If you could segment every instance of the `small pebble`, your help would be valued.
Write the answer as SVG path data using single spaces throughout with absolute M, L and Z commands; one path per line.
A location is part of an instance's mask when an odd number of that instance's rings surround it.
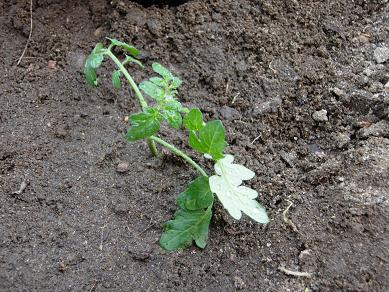
M 233 108 L 227 106 L 223 106 L 220 110 L 220 114 L 222 115 L 223 119 L 228 120 L 233 120 L 238 119 L 240 118 L 240 114 L 239 111 Z
M 56 69 L 56 61 L 52 60 L 49 60 L 48 63 L 48 65 L 47 65 L 49 69 Z
M 380 137 L 389 138 L 389 122 L 385 120 L 382 120 L 370 126 L 371 127 L 361 128 L 357 133 L 357 137 L 361 139 L 367 139 L 367 138 L 372 136 L 376 137 Z
M 389 58 L 389 48 L 387 47 L 379 47 L 375 49 L 374 53 L 374 57 L 376 61 L 376 62 L 380 64 L 386 62 Z
M 234 283 L 235 289 L 240 290 L 245 289 L 246 286 L 244 282 L 240 277 L 236 276 L 234 278 Z
M 346 94 L 345 93 L 343 90 L 336 87 L 332 89 L 332 92 L 338 97 L 342 97 Z
M 326 122 L 328 121 L 327 112 L 327 111 L 323 109 L 318 111 L 317 111 L 313 113 L 312 117 L 315 121 L 322 122 Z
M 342 133 L 337 133 L 332 136 L 333 140 L 337 148 L 341 149 L 349 143 L 351 139 L 349 135 Z
M 369 91 L 373 93 L 377 93 L 382 91 L 384 87 L 382 83 L 375 81 L 377 82 L 373 82 L 371 85 L 370 84 Z
M 98 27 L 94 32 L 94 36 L 99 37 L 101 35 L 102 31 L 102 27 Z
M 122 162 L 118 164 L 116 170 L 119 173 L 124 173 L 128 171 L 129 169 L 129 163 L 127 162 Z

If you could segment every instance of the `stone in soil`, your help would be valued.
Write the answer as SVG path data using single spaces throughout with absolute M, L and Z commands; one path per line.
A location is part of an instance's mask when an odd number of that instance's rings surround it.
M 129 169 L 129 163 L 127 162 L 120 162 L 117 166 L 116 171 L 119 173 L 124 173 L 128 171 Z
M 389 58 L 389 48 L 387 47 L 379 47 L 375 49 L 374 53 L 374 57 L 377 63 L 382 63 L 386 62 Z
M 313 113 L 312 117 L 315 121 L 320 122 L 326 122 L 328 121 L 327 112 L 327 111 L 323 109 L 318 111 L 317 111 Z

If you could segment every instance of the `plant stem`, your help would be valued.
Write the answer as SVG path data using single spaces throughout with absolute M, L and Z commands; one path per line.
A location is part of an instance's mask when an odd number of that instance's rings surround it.
M 113 61 L 118 67 L 125 77 L 130 84 L 143 110 L 147 107 L 147 103 L 135 82 L 127 70 L 116 56 L 109 49 L 104 52 L 113 60 Z M 158 157 L 158 152 L 155 143 L 149 137 L 147 140 L 147 144 L 152 155 L 156 157 L 157 155 Z
M 187 155 L 180 150 L 176 148 L 176 147 L 161 139 L 155 136 L 151 136 L 150 139 L 165 147 L 175 154 L 181 157 L 182 158 L 197 170 L 200 174 L 204 176 L 208 176 L 206 172 L 194 161 Z
M 127 80 L 130 84 L 135 93 L 136 97 L 137 97 L 142 108 L 143 109 L 145 109 L 147 107 L 147 103 L 144 98 L 138 87 L 133 79 L 126 69 L 120 61 L 110 50 L 106 50 L 106 54 L 111 58 L 118 67 L 122 73 L 123 73 Z
M 158 156 L 158 151 L 155 144 L 153 140 L 149 138 L 147 138 L 146 141 L 150 151 L 153 156 L 156 157 Z

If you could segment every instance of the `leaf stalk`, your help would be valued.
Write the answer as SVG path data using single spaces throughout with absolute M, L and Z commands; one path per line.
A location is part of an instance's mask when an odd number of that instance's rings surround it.
M 194 161 L 187 155 L 183 152 L 167 142 L 155 136 L 151 136 L 150 139 L 161 145 L 165 147 L 175 154 L 179 156 L 187 162 L 192 166 L 203 176 L 204 176 L 208 177 L 207 173 Z

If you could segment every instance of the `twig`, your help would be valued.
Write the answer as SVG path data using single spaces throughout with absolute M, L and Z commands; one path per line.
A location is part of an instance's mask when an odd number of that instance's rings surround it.
M 148 225 L 144 230 L 140 232 L 140 236 L 141 235 L 155 225 L 155 223 L 151 221 L 153 220 L 151 219 Z
M 262 135 L 259 135 L 253 139 L 250 143 L 250 144 L 254 144 L 261 136 Z
M 290 208 L 293 204 L 294 203 L 290 202 L 289 206 L 284 210 L 282 214 L 283 214 L 283 220 L 287 225 L 291 227 L 293 231 L 298 232 L 298 230 L 296 226 L 292 221 L 292 220 L 287 217 L 287 214 Z
M 278 269 L 282 272 L 283 272 L 288 275 L 296 276 L 297 277 L 305 277 L 310 278 L 312 277 L 312 273 L 296 271 L 291 270 L 287 269 L 283 266 L 279 266 Z
M 95 291 L 96 285 L 97 285 L 97 281 L 95 279 L 94 282 L 92 286 L 89 290 L 89 292 L 91 292 Z
M 13 192 L 12 194 L 15 195 L 19 195 L 23 193 L 26 188 L 28 184 L 29 183 L 25 180 L 27 179 L 24 179 L 21 184 L 18 190 Z
M 18 60 L 17 65 L 17 67 L 20 63 L 26 52 L 32 35 L 33 23 L 32 11 L 33 5 L 33 0 L 31 0 L 30 3 L 30 29 L 29 36 L 24 49 L 21 55 Z
M 101 250 L 103 250 L 103 246 L 104 236 L 104 228 L 107 226 L 105 225 L 104 225 L 101 230 L 101 242 L 99 248 Z
M 233 98 L 232 103 L 233 105 L 236 99 L 240 94 L 240 92 L 238 92 Z

